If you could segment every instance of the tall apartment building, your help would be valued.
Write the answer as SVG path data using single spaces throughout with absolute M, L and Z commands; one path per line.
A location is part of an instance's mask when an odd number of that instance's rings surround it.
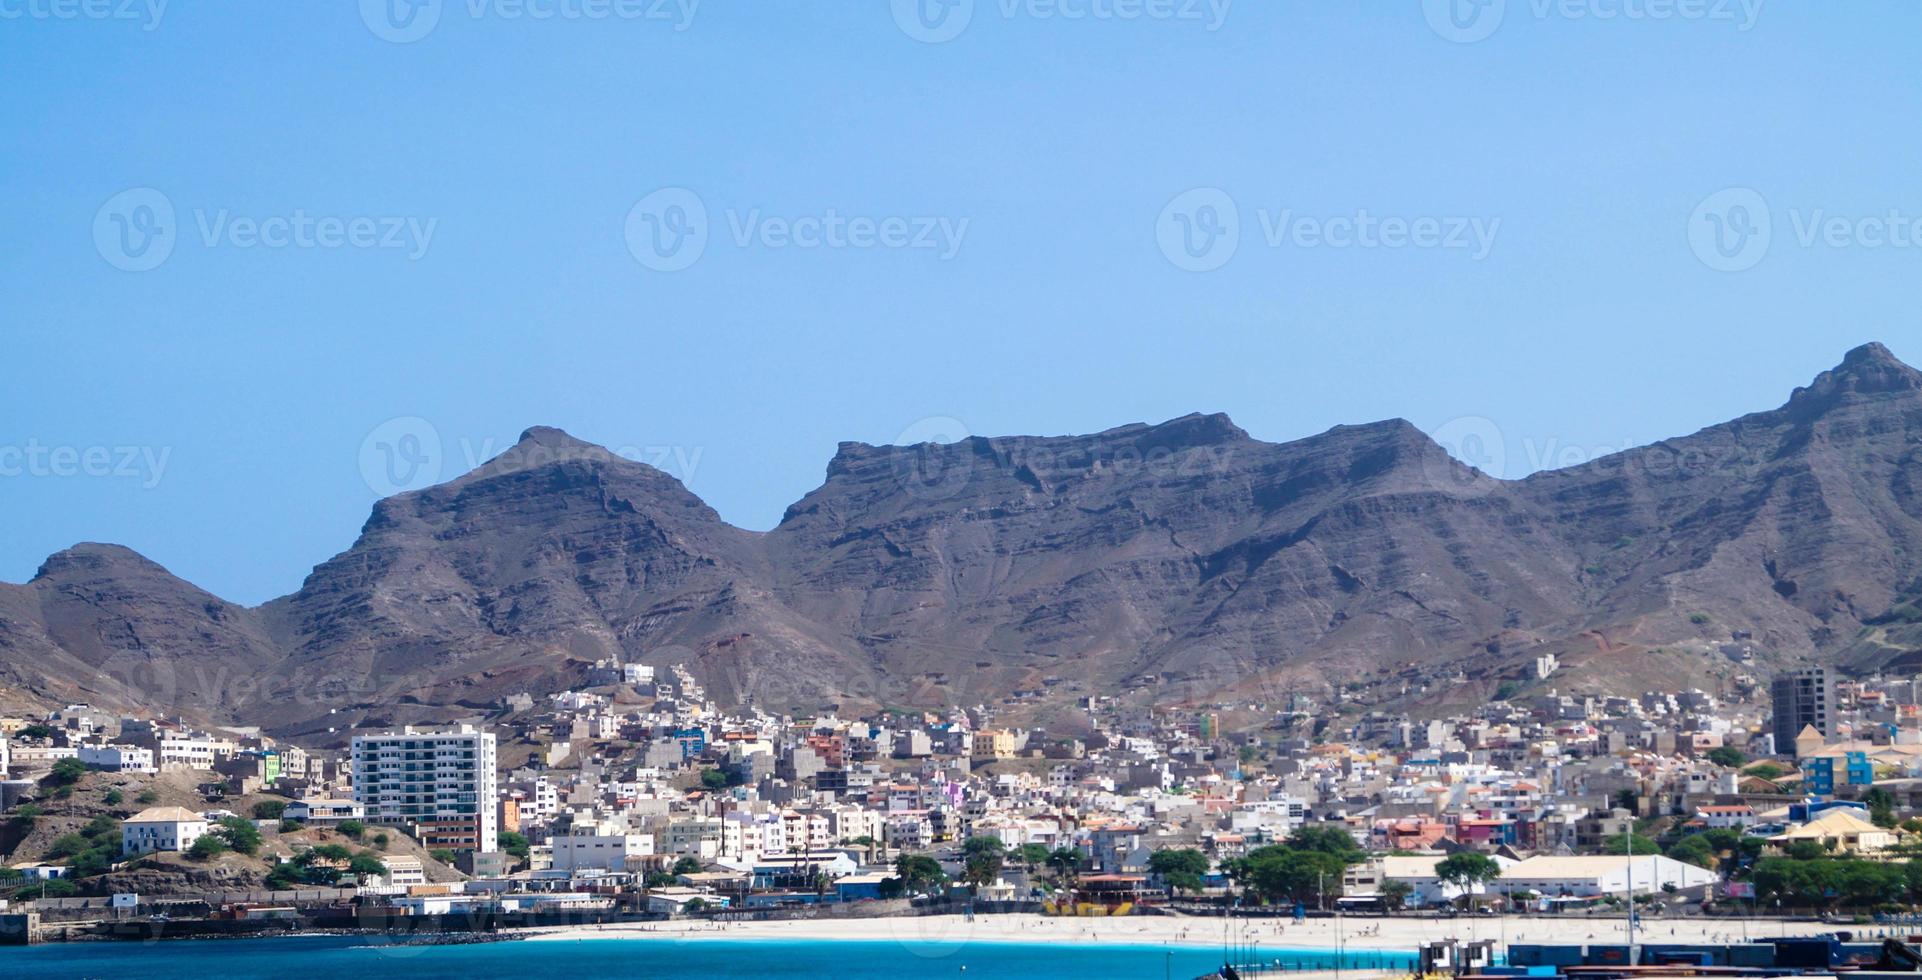
M 1824 667 L 1807 667 L 1775 676 L 1771 684 L 1773 719 L 1772 728 L 1776 751 L 1785 755 L 1793 752 L 1797 734 L 1806 726 L 1812 726 L 1825 737 L 1832 735 L 1832 678 L 1830 670 Z
M 498 851 L 497 764 L 495 736 L 466 725 L 443 729 L 403 728 L 400 732 L 354 736 L 351 745 L 353 798 L 364 805 L 369 821 L 403 824 L 427 847 L 488 852 Z

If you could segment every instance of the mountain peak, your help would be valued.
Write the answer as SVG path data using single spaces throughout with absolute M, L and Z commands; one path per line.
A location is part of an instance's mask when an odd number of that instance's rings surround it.
M 547 447 L 596 448 L 591 444 L 577 438 L 557 427 L 535 425 L 524 430 L 517 441 L 517 445 L 533 445 Z
M 1884 344 L 1872 342 L 1850 350 L 1834 373 L 1850 375 L 1859 381 L 1858 390 L 1872 391 L 1922 390 L 1922 373 L 1899 359 Z
M 34 582 L 77 570 L 94 570 L 111 565 L 126 565 L 147 568 L 160 568 L 157 564 L 132 549 L 122 545 L 96 542 L 82 542 L 49 556 L 36 571 Z
M 1884 344 L 1871 342 L 1853 349 L 1846 354 L 1840 365 L 1819 375 L 1809 386 L 1796 389 L 1786 407 L 1796 418 L 1807 418 L 1827 411 L 1837 406 L 1880 395 L 1922 391 L 1922 373 L 1900 360 Z

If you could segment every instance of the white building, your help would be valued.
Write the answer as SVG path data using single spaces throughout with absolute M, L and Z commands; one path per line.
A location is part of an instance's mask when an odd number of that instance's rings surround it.
M 650 834 L 618 834 L 584 833 L 551 837 L 552 870 L 573 872 L 591 870 L 622 871 L 627 869 L 629 859 L 651 857 L 654 853 L 654 839 Z
M 131 855 L 159 851 L 183 851 L 191 848 L 196 841 L 208 832 L 208 823 L 202 815 L 177 807 L 156 807 L 138 813 L 123 823 L 123 853 Z
M 354 736 L 351 751 L 354 800 L 362 804 L 370 820 L 407 825 L 424 847 L 487 852 L 498 851 L 497 764 L 495 735 L 465 725 L 437 730 L 408 728 L 392 733 Z
M 283 813 L 284 818 L 318 826 L 332 826 L 348 820 L 364 820 L 366 812 L 365 808 L 359 801 L 328 799 L 304 799 L 287 805 Z
M 705 861 L 715 860 L 721 853 L 724 831 L 723 820 L 718 818 L 694 816 L 670 821 L 666 831 L 666 851 L 671 854 L 689 856 Z
M 386 869 L 385 882 L 388 886 L 401 887 L 427 884 L 423 863 L 418 858 L 403 856 L 384 856 L 379 859 Z
M 1388 855 L 1379 859 L 1379 876 L 1382 881 L 1397 881 L 1411 887 L 1405 903 L 1411 907 L 1424 907 L 1451 904 L 1466 895 L 1478 896 L 1501 890 L 1501 883 L 1465 887 L 1441 881 L 1435 868 L 1447 855 L 1431 855 Z M 1519 863 L 1500 855 L 1494 855 L 1493 859 L 1502 869 L 1504 883 L 1510 868 Z
M 153 750 L 127 745 L 82 745 L 77 747 L 76 759 L 90 767 L 118 772 L 152 773 L 157 771 Z
M 1547 856 L 1530 857 L 1504 869 L 1502 876 L 1490 885 L 1492 890 L 1511 895 L 1527 891 L 1549 902 L 1559 897 L 1586 898 L 1608 895 L 1627 896 L 1632 888 L 1634 894 L 1660 893 L 1668 884 L 1680 889 L 1712 885 L 1719 879 L 1715 872 L 1659 855 Z
M 186 768 L 202 770 L 212 770 L 217 762 L 233 756 L 238 749 L 233 742 L 209 737 L 168 733 L 159 739 L 158 764 L 163 768 Z

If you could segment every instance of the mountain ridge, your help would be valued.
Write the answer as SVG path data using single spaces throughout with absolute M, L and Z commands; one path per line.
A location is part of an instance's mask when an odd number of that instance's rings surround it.
M 1405 419 L 1350 425 L 1282 443 L 1259 441 L 1221 412 L 1119 426 L 1089 435 L 980 437 L 903 447 L 841 442 L 821 481 L 766 532 L 736 528 L 670 475 L 548 426 L 532 426 L 507 450 L 450 482 L 378 500 L 351 547 L 315 567 L 295 592 L 251 608 L 224 602 L 120 545 L 82 544 L 52 555 L 25 585 L 0 584 L 0 681 L 16 698 L 69 699 L 249 721 L 309 734 L 344 723 L 395 723 L 481 709 L 512 692 L 558 690 L 605 657 L 688 662 L 723 699 L 789 706 L 955 703 L 1023 691 L 1043 701 L 1112 693 L 1183 703 L 1224 696 L 1276 697 L 1399 678 L 1417 700 L 1452 698 L 1445 675 L 1525 680 L 1535 657 L 1553 653 L 1571 665 L 1570 682 L 1609 686 L 1655 677 L 1730 685 L 1739 671 L 1726 648 L 1759 645 L 1762 665 L 1839 658 L 1866 669 L 1916 652 L 1862 645 L 1922 576 L 1922 377 L 1881 344 L 1863 344 L 1778 407 L 1575 466 L 1506 480 L 1470 468 Z

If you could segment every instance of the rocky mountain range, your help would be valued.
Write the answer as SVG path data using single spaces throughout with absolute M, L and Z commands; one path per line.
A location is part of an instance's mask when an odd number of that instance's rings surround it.
M 263 726 L 287 734 L 446 717 L 578 684 L 596 659 L 687 664 L 721 700 L 788 708 L 952 705 L 1012 696 L 1040 707 L 1105 693 L 1161 703 L 1262 702 L 1364 688 L 1417 705 L 1482 700 L 1499 684 L 1535 684 L 1537 657 L 1557 658 L 1554 686 L 1625 692 L 1728 684 L 1812 659 L 1866 671 L 1922 661 L 1922 375 L 1875 343 L 1855 350 L 1776 409 L 1566 469 L 1506 482 L 1473 470 L 1406 421 L 1347 426 L 1281 445 L 1254 439 L 1222 415 L 1198 415 L 1082 436 L 985 438 L 895 448 L 843 443 L 821 484 L 766 533 L 736 529 L 669 475 L 546 427 L 529 429 L 512 449 L 453 482 L 380 500 L 352 547 L 315 568 L 297 592 L 253 609 L 219 600 L 124 547 L 87 543 L 52 556 L 25 585 L 0 585 L 0 681 L 16 699 L 67 700 Z

